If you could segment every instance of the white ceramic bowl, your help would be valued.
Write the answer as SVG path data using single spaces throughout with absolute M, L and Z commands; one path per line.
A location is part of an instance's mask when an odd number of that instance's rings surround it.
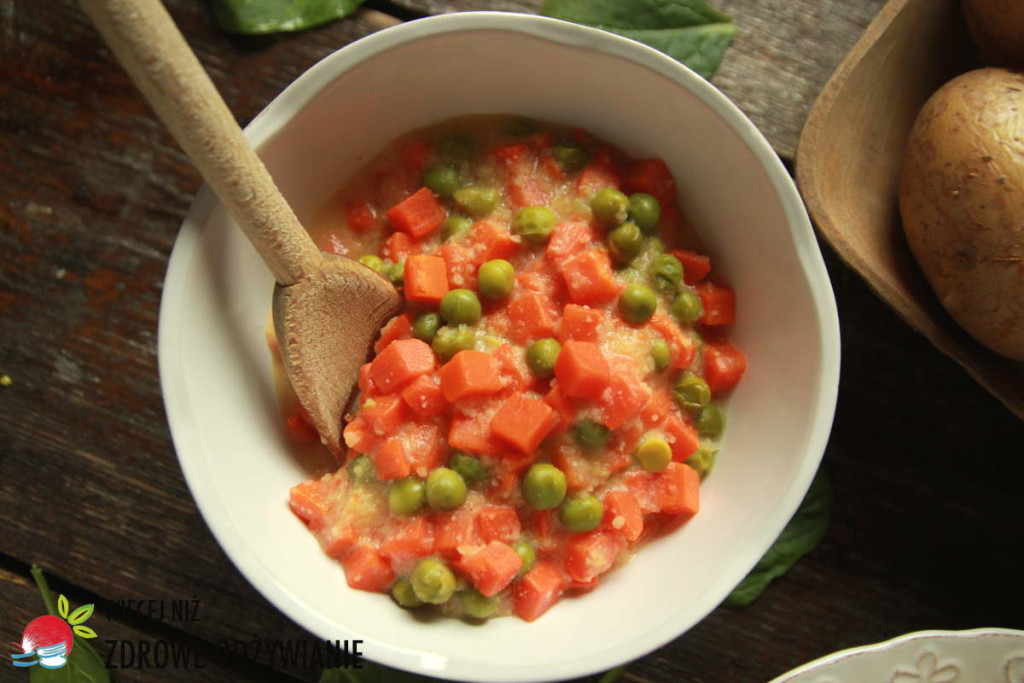
M 704 487 L 701 513 L 681 530 L 644 548 L 631 563 L 611 573 L 592 594 L 565 600 L 532 625 L 510 617 L 479 626 L 451 619 L 424 623 L 395 607 L 386 596 L 348 589 L 341 567 L 327 557 L 286 504 L 288 489 L 305 475 L 286 450 L 274 403 L 270 358 L 263 336 L 272 287 L 270 274 L 207 188 L 201 191 L 186 219 L 169 264 L 160 323 L 160 369 L 170 426 L 185 476 L 207 524 L 240 571 L 277 607 L 311 632 L 326 639 L 361 638 L 366 656 L 383 664 L 452 679 L 480 681 L 555 680 L 597 672 L 640 656 L 679 636 L 716 607 L 768 548 L 797 507 L 821 459 L 834 413 L 839 369 L 838 322 L 831 288 L 803 206 L 791 179 L 766 141 L 734 105 L 700 77 L 657 51 L 607 33 L 540 17 L 493 13 L 466 13 L 416 21 L 369 36 L 325 59 L 291 84 L 246 130 L 302 221 L 307 220 L 337 186 L 396 135 L 458 114 L 506 112 L 579 125 L 638 156 L 661 156 L 675 174 L 682 203 L 705 239 L 717 270 L 738 291 L 739 309 L 733 340 L 749 354 L 749 371 L 731 399 L 729 426 L 717 468 Z

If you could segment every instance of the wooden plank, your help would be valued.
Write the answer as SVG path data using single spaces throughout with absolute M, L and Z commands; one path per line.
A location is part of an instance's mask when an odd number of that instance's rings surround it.
M 732 15 L 738 31 L 719 72 L 712 81 L 744 111 L 764 134 L 777 152 L 787 160 L 793 158 L 800 131 L 815 99 L 836 66 L 883 4 L 885 0 L 860 0 L 856 2 L 805 0 L 715 0 L 712 5 Z M 404 9 L 431 15 L 464 10 L 491 10 L 538 13 L 544 0 L 393 0 L 394 4 Z

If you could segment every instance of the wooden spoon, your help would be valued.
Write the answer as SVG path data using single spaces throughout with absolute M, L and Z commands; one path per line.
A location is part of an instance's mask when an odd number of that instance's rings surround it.
M 134 82 L 261 255 L 276 280 L 272 303 L 274 325 L 288 378 L 325 444 L 335 453 L 341 452 L 341 422 L 360 369 L 382 324 L 399 309 L 400 297 L 392 285 L 382 276 L 353 260 L 319 251 L 275 185 L 266 168 L 249 145 L 231 113 L 159 0 L 81 0 L 82 6 Z
M 977 66 L 958 0 L 890 0 L 837 68 L 812 109 L 799 140 L 796 158 L 796 179 L 814 223 L 839 254 L 910 325 L 926 336 L 938 349 L 952 357 L 1012 411 L 1024 419 L 1024 364 L 998 355 L 973 339 L 952 320 L 930 289 L 904 238 L 898 210 L 898 189 L 907 139 L 920 107 L 937 88 L 956 75 Z

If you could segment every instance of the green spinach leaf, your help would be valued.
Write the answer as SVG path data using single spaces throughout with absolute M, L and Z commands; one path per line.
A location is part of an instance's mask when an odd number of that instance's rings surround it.
M 718 70 L 725 52 L 735 34 L 735 27 L 729 16 L 715 9 L 702 0 L 546 0 L 541 9 L 543 15 L 600 28 L 642 42 L 685 64 L 704 77 L 709 78 Z
M 347 16 L 356 10 L 364 0 L 212 0 L 212 8 L 214 19 L 221 28 L 229 32 L 248 34 L 261 34 L 297 31 L 316 26 Z
M 813 549 L 825 535 L 831 518 L 832 496 L 831 485 L 824 468 L 820 468 L 797 511 L 773 545 L 748 575 L 727 597 L 724 604 L 730 607 L 745 607 L 758 598 L 771 581 L 787 572 L 798 560 Z

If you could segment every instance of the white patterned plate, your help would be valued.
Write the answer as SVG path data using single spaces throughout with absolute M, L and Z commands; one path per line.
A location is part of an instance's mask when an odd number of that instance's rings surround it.
M 1024 683 L 1024 631 L 996 628 L 982 628 L 962 631 L 924 631 L 911 633 L 880 643 L 841 651 L 814 661 L 791 671 L 770 683 L 860 683 L 864 682 L 909 683 Z

